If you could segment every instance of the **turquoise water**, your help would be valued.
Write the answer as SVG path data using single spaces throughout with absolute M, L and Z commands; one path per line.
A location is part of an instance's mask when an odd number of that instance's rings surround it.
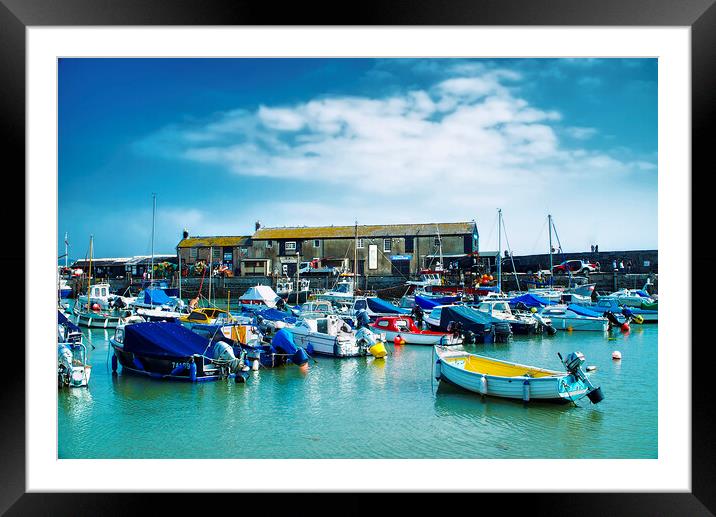
M 610 336 L 597 332 L 559 332 L 556 336 L 516 337 L 512 343 L 468 346 L 470 352 L 547 368 L 560 369 L 557 352 L 583 351 L 588 365 L 598 366 L 591 379 L 604 390 L 605 401 L 593 406 L 585 397 L 578 406 L 541 403 L 529 404 L 485 397 L 431 380 L 431 347 L 389 345 L 391 355 L 383 361 L 370 358 L 334 359 L 317 357 L 318 363 L 302 369 L 294 365 L 251 372 L 247 385 L 223 381 L 196 384 L 160 381 L 121 373 L 113 376 L 108 361 L 109 331 L 84 329 L 86 340 L 97 348 L 89 351 L 93 374 L 88 388 L 58 390 L 58 454 L 60 458 L 657 458 L 657 356 L 658 326 L 634 325 L 628 334 L 612 331 Z M 611 360 L 612 350 L 622 351 L 622 361 Z

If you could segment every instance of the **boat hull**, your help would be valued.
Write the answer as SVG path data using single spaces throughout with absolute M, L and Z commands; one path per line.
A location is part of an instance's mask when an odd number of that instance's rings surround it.
M 573 318 L 569 317 L 563 318 L 552 315 L 548 315 L 552 322 L 553 327 L 560 330 L 575 331 L 597 331 L 606 332 L 608 329 L 608 322 L 604 319 L 580 318 Z
M 292 334 L 296 345 L 303 348 L 310 354 L 317 354 L 338 357 L 354 357 L 366 355 L 365 350 L 356 344 L 354 339 L 350 339 L 343 341 L 336 337 L 321 333 L 311 332 L 302 327 L 286 327 Z
M 370 325 L 371 330 L 377 333 L 385 334 L 386 340 L 393 341 L 399 335 L 405 340 L 405 344 L 430 346 L 439 344 L 444 345 L 454 345 L 462 343 L 462 338 L 446 333 L 424 333 L 398 332 L 382 328 L 374 325 Z
M 86 313 L 75 313 L 76 319 L 76 324 L 83 327 L 92 328 L 102 328 L 104 329 L 115 328 L 122 322 L 122 318 L 117 316 L 104 316 L 100 314 Z

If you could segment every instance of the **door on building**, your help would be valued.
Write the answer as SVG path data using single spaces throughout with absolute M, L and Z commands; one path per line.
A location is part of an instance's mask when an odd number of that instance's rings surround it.
M 410 274 L 410 259 L 401 260 L 397 260 L 393 259 L 395 260 L 391 260 L 392 267 L 390 272 L 394 275 L 398 275 L 403 276 L 407 278 Z

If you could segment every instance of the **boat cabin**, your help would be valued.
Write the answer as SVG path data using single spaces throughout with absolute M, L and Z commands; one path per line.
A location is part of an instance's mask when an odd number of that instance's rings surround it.
M 231 316 L 225 311 L 220 309 L 210 308 L 201 308 L 193 310 L 189 315 L 180 318 L 180 321 L 192 323 L 207 324 L 219 321 L 231 321 Z
M 90 298 L 97 299 L 106 299 L 110 294 L 110 285 L 107 283 L 99 283 L 90 287 Z
M 378 317 L 372 326 L 378 330 L 397 332 L 421 333 L 420 329 L 418 329 L 411 317 L 404 316 L 402 317 Z
M 332 315 L 327 315 L 329 316 L 318 318 L 308 318 L 299 320 L 298 326 L 306 327 L 310 332 L 330 335 L 331 336 L 337 336 L 341 333 L 350 333 L 351 329 L 349 325 L 339 317 Z

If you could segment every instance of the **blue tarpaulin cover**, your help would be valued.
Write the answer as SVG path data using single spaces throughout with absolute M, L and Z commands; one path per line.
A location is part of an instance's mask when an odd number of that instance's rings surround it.
M 492 326 L 491 317 L 464 306 L 452 306 L 450 307 L 444 307 L 441 311 L 440 325 L 439 330 L 446 331 L 450 322 L 459 322 L 463 325 L 463 330 L 468 330 L 475 333 L 480 333 L 489 332 Z
M 276 350 L 282 353 L 289 354 L 294 354 L 298 349 L 298 348 L 293 339 L 292 333 L 285 329 L 281 329 L 274 335 L 272 339 L 271 344 Z
M 164 290 L 156 288 L 151 288 L 144 291 L 144 303 L 147 304 L 161 305 L 171 303 L 172 299 L 168 297 Z
M 371 297 L 367 299 L 368 308 L 375 313 L 403 314 L 407 314 L 410 313 L 410 310 L 398 307 L 393 304 L 382 299 L 377 297 Z
M 550 304 L 550 301 L 544 298 L 537 296 L 528 293 L 509 300 L 509 305 L 514 308 L 520 302 L 530 308 L 533 307 L 542 307 Z
M 131 352 L 141 356 L 147 356 L 159 358 L 186 358 L 196 354 L 205 355 L 211 350 L 207 350 L 208 340 L 177 323 L 171 322 L 145 322 L 125 326 L 125 333 L 123 347 L 126 352 Z
M 65 314 L 59 311 L 58 312 L 58 324 L 64 324 L 72 331 L 80 331 L 80 328 L 69 320 L 65 315 Z
M 426 310 L 430 310 L 439 305 L 446 305 L 454 303 L 459 301 L 459 297 L 453 296 L 437 298 L 427 298 L 417 295 L 415 297 L 415 303 L 423 309 Z
M 598 312 L 591 310 L 579 305 L 573 304 L 569 304 L 567 308 L 571 311 L 579 315 L 591 317 L 602 317 L 603 313 Z
M 295 323 L 297 320 L 297 318 L 285 312 L 280 311 L 275 309 L 263 309 L 255 313 L 265 319 L 273 321 L 282 321 L 288 323 Z

